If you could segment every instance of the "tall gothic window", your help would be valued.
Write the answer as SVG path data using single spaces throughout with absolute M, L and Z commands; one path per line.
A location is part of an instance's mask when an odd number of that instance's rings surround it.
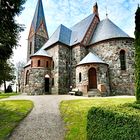
M 126 59 L 125 52 L 126 51 L 122 50 L 120 52 L 120 62 L 121 70 L 126 70 Z
M 31 67 L 33 67 L 33 59 L 31 62 Z
M 52 78 L 52 86 L 54 86 L 54 78 Z
M 79 82 L 81 82 L 82 78 L 81 71 L 79 74 Z
M 52 68 L 54 69 L 54 62 L 53 60 Z
M 30 55 L 32 52 L 32 42 L 30 42 Z
M 38 67 L 40 67 L 40 60 L 38 60 Z
M 28 85 L 29 83 L 29 70 L 27 70 L 26 75 L 25 85 Z

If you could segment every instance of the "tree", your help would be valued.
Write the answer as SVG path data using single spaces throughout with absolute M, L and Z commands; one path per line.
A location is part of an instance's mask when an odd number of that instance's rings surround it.
M 18 16 L 24 8 L 23 9 L 23 4 L 24 4 L 26 0 L 1 0 L 0 7 L 0 60 L 5 60 L 9 59 L 13 51 L 12 49 L 17 46 L 18 46 L 19 33 L 23 30 L 23 26 L 15 22 L 15 16 Z
M 0 61 L 0 65 L 4 66 L 2 68 L 1 66 L 0 73 L 0 85 L 3 84 L 4 84 L 4 92 L 6 92 L 6 81 L 11 81 L 15 79 L 15 69 L 13 64 L 9 61 Z
M 24 70 L 25 63 L 23 62 L 18 62 L 16 65 L 16 77 L 18 88 L 19 93 L 20 91 L 20 82 L 22 75 L 21 76 L 22 72 L 23 68 Z
M 135 92 L 137 101 L 140 102 L 140 7 L 138 6 L 135 16 L 135 87 L 136 85 L 135 89 L 136 87 Z

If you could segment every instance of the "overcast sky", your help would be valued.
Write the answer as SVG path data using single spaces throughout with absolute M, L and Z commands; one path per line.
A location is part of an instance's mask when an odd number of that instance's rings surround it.
M 106 18 L 106 11 L 107 11 L 109 19 L 111 20 L 131 37 L 134 37 L 135 21 L 135 12 L 139 2 L 140 4 L 140 0 L 42 0 L 43 4 L 46 21 L 49 36 L 53 35 L 52 34 L 60 24 L 62 24 L 68 27 L 70 27 L 76 23 L 83 19 L 92 13 L 92 8 L 94 3 L 97 1 L 98 5 L 100 20 Z M 24 5 L 25 9 L 24 10 L 20 16 L 16 18 L 17 22 L 25 25 L 25 31 L 20 34 L 21 36 L 19 43 L 22 46 L 14 50 L 13 62 L 15 64 L 20 61 L 25 61 L 26 63 L 27 51 L 27 40 L 29 31 L 34 14 L 37 3 L 38 0 L 27 0 L 26 4 Z

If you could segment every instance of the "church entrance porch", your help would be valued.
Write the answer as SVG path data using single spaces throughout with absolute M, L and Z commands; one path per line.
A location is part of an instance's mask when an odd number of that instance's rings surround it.
M 90 68 L 88 72 L 88 84 L 89 90 L 92 89 L 97 89 L 97 80 L 96 69 L 94 68 Z
M 108 72 L 108 65 L 106 64 L 102 64 L 98 63 L 100 64 L 88 64 L 78 65 L 76 68 L 76 88 L 83 92 L 83 95 L 88 96 L 105 96 L 109 95 L 110 91 L 109 86 L 109 78 L 107 74 Z

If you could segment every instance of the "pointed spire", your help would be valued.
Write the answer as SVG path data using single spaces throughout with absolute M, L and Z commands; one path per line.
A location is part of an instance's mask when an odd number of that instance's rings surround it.
M 42 0 L 38 0 L 38 1 L 35 12 L 32 22 L 30 31 L 29 36 L 30 38 L 30 34 L 32 34 L 36 33 L 41 25 L 43 24 L 44 27 L 47 35 L 48 37 L 48 33 L 45 19 L 43 7 Z
M 46 25 L 44 13 L 43 7 L 42 0 L 38 0 L 38 1 L 35 12 L 34 17 L 32 23 L 33 26 L 35 30 L 36 31 L 40 25 L 41 22 L 44 22 L 45 27 Z M 47 31 L 47 28 L 46 29 Z

